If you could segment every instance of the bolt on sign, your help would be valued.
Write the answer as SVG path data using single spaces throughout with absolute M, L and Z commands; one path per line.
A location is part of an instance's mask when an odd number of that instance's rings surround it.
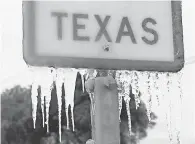
M 29 65 L 40 66 L 69 67 L 78 68 L 115 69 L 138 70 L 157 71 L 176 72 L 182 69 L 184 64 L 183 34 L 182 31 L 181 6 L 181 2 L 177 1 L 105 1 L 87 2 L 81 1 L 77 2 L 49 1 L 27 1 L 23 3 L 23 21 L 24 37 L 23 41 L 24 55 L 25 60 Z

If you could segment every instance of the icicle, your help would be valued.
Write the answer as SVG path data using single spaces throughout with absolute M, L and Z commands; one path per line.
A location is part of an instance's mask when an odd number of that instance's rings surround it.
M 74 69 L 65 69 L 65 79 L 64 84 L 65 90 L 66 106 L 67 122 L 67 127 L 69 127 L 69 124 L 68 119 L 69 121 L 68 114 L 68 109 L 67 111 L 69 104 L 71 107 L 71 114 L 72 120 L 73 132 L 74 130 L 74 116 L 73 112 L 74 106 L 74 95 L 76 82 L 76 78 L 77 76 L 78 70 Z
M 82 89 L 84 93 L 85 90 L 85 79 L 84 75 L 87 73 L 87 69 L 79 69 L 79 72 L 81 76 L 82 84 Z
M 183 93 L 181 85 L 181 82 L 183 74 L 183 70 L 182 70 L 178 73 L 178 77 L 179 77 L 177 81 L 178 86 L 180 95 L 178 96 L 180 96 L 179 103 L 181 109 L 182 103 Z M 180 144 L 181 144 L 180 134 L 181 132 L 181 128 L 182 114 L 182 110 L 180 109 L 181 110 L 177 112 L 180 112 L 178 120 L 180 123 L 179 122 L 177 129 L 178 127 L 177 132 L 177 143 Z
M 56 86 L 57 94 L 58 108 L 58 119 L 59 125 L 58 123 L 59 127 L 59 140 L 61 143 L 61 126 L 62 128 L 61 123 L 61 116 L 62 102 L 62 87 L 64 80 L 64 76 L 63 69 L 59 68 L 58 70 L 57 68 L 56 75 Z
M 141 77 L 140 80 L 142 82 L 139 82 L 139 88 L 143 97 L 145 102 L 146 102 L 147 114 L 147 115 L 149 122 L 151 121 L 151 117 L 152 101 L 152 94 L 155 95 L 157 94 L 156 86 L 157 88 L 156 81 L 156 76 L 154 72 L 150 72 L 146 71 L 144 72 L 140 72 L 139 75 Z
M 43 123 L 43 128 L 46 122 L 47 128 L 47 132 L 49 132 L 49 109 L 51 98 L 51 93 L 53 86 L 53 77 L 52 70 L 54 69 L 50 68 L 41 68 L 41 71 L 39 71 L 40 80 L 41 88 L 41 107 L 42 111 Z M 44 105 L 46 109 L 46 114 L 44 114 Z M 45 121 L 45 117 L 46 115 L 46 119 Z
M 151 121 L 151 116 L 150 118 L 151 113 L 152 103 L 151 87 L 152 87 L 151 78 L 150 72 L 147 72 L 148 79 L 147 82 L 147 93 L 148 97 L 147 108 L 147 112 L 148 120 Z
M 46 122 L 45 122 L 47 126 L 47 132 L 49 132 L 49 110 L 51 98 L 51 96 L 52 86 L 49 90 L 48 88 L 48 93 L 45 97 L 45 101 L 46 113 Z
M 155 74 L 154 72 L 154 78 L 153 76 L 154 82 L 154 88 L 156 92 L 157 93 L 155 93 L 158 105 L 160 105 L 159 94 L 160 93 L 158 84 L 157 83 L 158 79 L 159 81 L 159 75 L 157 71 Z
M 149 84 L 148 82 L 150 89 L 150 93 L 153 97 L 154 95 L 157 101 L 157 104 L 160 105 L 160 100 L 158 99 L 160 99 L 159 95 L 160 97 L 160 94 L 159 85 L 160 87 L 159 82 L 159 76 L 158 72 L 150 72 L 149 75 L 150 75 L 149 78 Z M 152 91 L 152 95 L 151 93 Z
M 170 73 L 166 73 L 167 83 L 167 91 L 170 92 L 171 84 L 172 84 L 171 81 L 170 77 Z
M 130 99 L 130 93 L 131 77 L 131 72 L 129 71 L 117 71 L 116 74 L 116 79 L 119 91 L 119 98 L 120 96 L 119 101 L 120 99 L 119 104 L 119 109 L 121 112 L 122 104 L 120 104 L 122 100 L 122 96 L 123 96 L 126 103 L 126 106 L 128 118 L 128 122 L 130 137 L 131 135 L 131 121 L 130 106 L 129 107 Z
M 173 140 L 172 129 L 171 116 L 171 112 L 172 106 L 171 108 L 171 103 L 169 102 L 168 106 L 168 110 L 166 115 L 167 123 L 168 131 L 169 135 L 169 139 L 171 143 L 172 144 L 173 144 Z
M 53 68 L 49 68 L 48 71 L 48 77 L 46 78 L 48 78 L 47 82 L 48 88 L 47 93 L 45 95 L 45 100 L 46 114 L 46 118 L 47 132 L 49 132 L 49 111 L 51 99 L 51 93 L 53 88 L 54 76 L 55 72 Z
M 181 117 L 182 119 L 181 110 L 181 101 L 182 101 L 181 99 L 182 91 L 180 83 L 181 78 L 182 74 L 183 73 L 173 73 L 175 74 L 171 74 L 171 87 L 170 91 L 171 93 L 170 97 L 171 101 L 170 103 L 172 104 L 172 111 L 174 111 L 170 115 L 174 117 L 171 119 L 173 121 L 172 128 L 173 126 L 172 131 L 173 129 L 172 134 L 174 136 L 173 141 L 174 139 L 174 142 L 179 144 L 181 140 L 180 139 L 181 123 Z
M 122 82 L 121 77 L 122 71 L 118 71 L 120 70 L 116 71 L 116 77 L 115 77 L 117 84 L 118 89 L 118 93 L 119 107 L 119 119 L 120 121 L 120 117 L 122 108 L 122 98 L 124 95 L 124 93 L 122 89 Z
M 37 80 L 39 80 L 37 76 L 38 76 L 37 73 L 37 68 L 29 66 L 27 67 L 29 67 L 29 71 L 31 75 L 32 79 L 32 85 L 31 92 L 32 106 L 32 110 L 33 126 L 34 130 L 36 127 L 36 117 L 37 109 L 38 99 L 37 101 L 38 93 L 39 81 Z
M 42 118 L 42 125 L 44 128 L 45 123 L 45 119 L 44 108 L 44 94 L 42 86 L 41 87 L 41 94 L 40 92 L 41 98 L 41 104 Z
M 95 115 L 95 102 L 94 93 L 90 92 L 88 92 L 90 98 L 91 104 L 91 114 L 94 115 Z
M 68 106 L 65 106 L 66 116 L 67 125 L 66 123 L 67 126 L 67 130 L 68 129 L 70 128 L 69 123 L 69 117 L 68 110 L 69 104 Z M 65 104 L 67 105 L 67 103 Z
M 93 78 L 95 78 L 97 75 L 97 70 L 93 69 L 87 69 L 86 78 L 86 80 Z
M 91 105 L 90 109 L 91 119 L 91 123 L 92 129 L 95 129 L 94 121 L 95 109 L 95 101 L 94 92 L 90 91 L 90 89 L 86 89 L 87 93 L 88 92 L 90 99 Z M 86 81 L 89 80 L 91 80 L 93 79 L 97 76 L 97 72 L 98 71 L 94 70 L 89 69 L 88 71 L 87 69 L 86 77 Z M 95 131 L 92 131 L 92 139 L 95 135 Z
M 66 93 L 66 88 L 65 83 L 66 73 L 67 69 L 58 68 L 57 70 L 56 79 L 57 81 L 57 74 L 58 76 L 58 88 L 60 86 L 61 88 L 64 82 L 64 88 L 65 92 L 64 97 L 65 106 L 64 109 L 65 107 L 66 119 L 66 125 L 68 130 L 69 128 L 69 119 L 68 108 L 69 106 L 68 101 L 66 97 L 67 96 Z M 59 109 L 59 104 L 58 107 L 58 111 L 62 111 Z M 61 131 L 58 132 L 61 133 Z M 60 125 L 60 122 L 59 123 Z
M 97 76 L 97 70 L 93 69 L 88 69 L 86 73 L 86 80 L 93 79 Z M 95 102 L 94 93 L 90 92 L 88 92 L 89 94 L 90 99 L 91 103 L 91 111 L 94 116 L 95 113 Z
M 160 72 L 158 76 L 159 76 L 160 81 L 159 82 L 160 88 L 159 90 L 161 93 L 162 98 L 166 101 L 164 101 L 164 105 L 163 108 L 164 106 L 167 110 L 166 113 L 165 117 L 166 115 L 167 126 L 169 139 L 171 143 L 172 144 L 173 142 L 172 128 L 171 125 L 172 127 L 171 118 L 171 101 L 170 97 L 171 99 L 170 90 L 170 74 L 165 72 Z
M 140 94 L 139 90 L 140 92 L 139 82 L 141 77 L 141 73 L 140 72 L 136 72 L 135 79 L 136 95 L 135 95 L 136 109 L 138 108 L 141 101 L 139 93 Z
M 38 100 L 37 102 L 38 90 L 37 92 L 38 88 L 38 85 L 35 81 L 32 85 L 31 93 L 32 105 L 32 111 L 33 123 L 33 127 L 35 130 L 36 120 L 37 106 Z
M 119 119 L 121 122 L 120 118 L 122 107 L 122 102 L 123 96 L 120 92 L 118 95 L 119 103 Z
M 171 144 L 173 143 L 172 128 L 171 125 L 172 127 L 171 118 L 171 107 L 170 92 L 170 85 L 171 83 L 169 77 L 170 79 L 170 74 L 169 73 L 165 73 L 167 81 L 167 95 L 166 96 L 168 100 L 167 99 L 168 108 L 167 115 L 166 113 L 167 124 L 169 136 L 169 141 L 170 139 Z
M 32 88 L 32 93 L 31 98 L 32 96 L 33 109 L 33 113 L 34 129 L 35 127 L 36 115 L 36 111 L 37 107 L 36 106 L 38 102 L 36 98 L 35 99 L 35 94 L 37 97 L 38 93 L 37 91 L 39 84 L 42 88 L 43 83 L 42 80 L 42 76 L 44 75 L 45 71 L 44 72 L 45 68 L 34 67 L 30 67 L 30 70 L 32 74 L 33 79 Z M 43 91 L 45 90 L 41 90 L 41 95 L 40 93 L 41 99 L 41 106 L 42 116 L 43 122 L 42 121 L 43 128 L 45 123 L 44 107 L 44 96 L 42 91 Z
M 48 91 L 48 95 L 44 98 L 47 98 L 45 100 L 46 114 L 46 122 L 47 128 L 47 132 L 49 132 L 49 110 L 51 98 L 51 96 L 52 86 Z
M 177 83 L 178 81 L 178 86 L 180 93 L 180 99 L 182 99 L 183 95 L 182 87 L 181 86 L 181 81 L 183 76 L 183 72 L 182 69 L 179 73 L 178 71 L 178 78 Z
M 158 100 L 157 101 L 159 100 L 159 103 L 158 104 L 162 103 L 162 105 L 164 101 L 165 103 L 164 99 L 165 101 L 166 99 L 169 94 L 169 89 L 168 87 L 170 86 L 167 87 L 168 82 L 169 84 L 168 80 L 169 82 L 167 75 L 167 73 L 163 72 L 159 72 L 157 77 L 157 82 L 156 84 L 158 89 L 157 92 L 158 96 Z
M 86 74 L 86 81 L 90 79 L 94 79 L 97 75 L 98 71 L 97 73 L 97 70 L 93 69 L 87 69 Z M 89 94 L 90 99 L 91 103 L 91 110 L 92 114 L 95 114 L 95 104 L 94 93 L 90 92 L 88 92 Z
M 178 102 L 177 104 L 178 97 L 176 98 L 175 96 L 180 96 L 176 93 L 178 92 L 177 87 L 177 79 L 176 75 L 178 74 L 168 73 L 166 74 L 167 80 L 167 90 L 168 94 L 167 96 L 168 110 L 166 116 L 167 120 L 167 124 L 169 135 L 170 142 L 173 144 L 177 142 L 178 140 L 178 130 L 180 126 L 178 117 Z
M 124 99 L 126 103 L 126 107 L 128 119 L 129 135 L 131 136 L 132 135 L 131 126 L 131 119 L 130 106 L 130 97 L 129 96 L 125 96 Z
M 142 96 L 145 96 L 143 97 L 142 98 L 146 98 L 145 94 L 146 96 L 147 90 L 146 89 L 147 85 L 146 80 L 147 82 L 147 76 L 145 72 L 139 72 L 137 80 L 138 78 L 139 80 L 138 85 L 139 91 L 141 94 L 140 98 L 139 96 L 139 98 L 141 102 L 141 97 Z
M 133 93 L 135 97 L 136 110 L 138 108 L 140 103 L 139 92 L 138 77 L 139 79 L 139 72 L 135 71 L 132 71 L 130 72 L 131 78 L 132 94 Z
M 29 65 L 29 68 L 31 75 L 33 78 L 31 93 L 32 103 L 32 110 L 33 122 L 33 126 L 35 129 L 36 121 L 36 115 L 38 100 L 37 101 L 38 92 L 38 90 L 37 92 L 39 86 L 41 83 L 42 68 L 36 67 L 30 67 Z M 43 119 L 44 117 L 44 109 L 43 111 L 44 105 L 43 106 L 41 105 L 42 115 Z M 43 122 L 43 127 L 44 125 L 44 120 Z M 43 103 L 44 104 L 44 100 Z M 42 104 L 42 102 L 40 103 Z
M 74 107 L 75 106 L 71 105 L 71 110 L 72 122 L 72 126 L 73 132 L 75 130 L 74 119 L 74 113 L 73 109 L 74 111 Z
M 42 117 L 42 124 L 43 128 L 45 124 L 45 120 L 44 107 L 44 96 L 42 92 L 41 93 L 41 103 Z

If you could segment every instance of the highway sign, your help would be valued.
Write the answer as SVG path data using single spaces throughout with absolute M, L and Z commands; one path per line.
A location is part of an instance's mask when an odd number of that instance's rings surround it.
M 116 69 L 137 70 L 160 71 L 167 71 L 176 72 L 183 68 L 184 62 L 183 35 L 182 31 L 181 2 L 175 1 L 102 1 L 90 2 L 79 1 L 75 2 L 59 1 L 23 1 L 23 26 L 24 32 L 23 44 L 24 58 L 27 64 L 37 66 L 71 67 L 76 68 Z

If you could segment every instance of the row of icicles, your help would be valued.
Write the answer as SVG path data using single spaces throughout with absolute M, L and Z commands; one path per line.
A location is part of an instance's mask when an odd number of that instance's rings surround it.
M 119 107 L 119 116 L 122 108 L 122 99 L 124 99 L 126 103 L 127 114 L 128 118 L 129 132 L 132 136 L 131 125 L 131 118 L 129 105 L 130 99 L 129 95 L 130 93 L 130 88 L 132 88 L 132 92 L 135 97 L 136 108 L 138 108 L 141 100 L 139 94 L 141 93 L 142 98 L 145 99 L 147 110 L 147 114 L 149 121 L 151 120 L 150 116 L 152 107 L 153 97 L 155 97 L 157 101 L 158 105 L 160 105 L 160 99 L 166 99 L 167 108 L 167 124 L 169 132 L 169 137 L 172 144 L 175 140 L 179 144 L 180 142 L 179 135 L 180 131 L 179 126 L 179 122 L 174 128 L 171 123 L 171 119 L 172 113 L 170 113 L 171 109 L 171 101 L 172 93 L 174 96 L 174 92 L 178 92 L 177 96 L 179 96 L 177 105 L 181 106 L 181 99 L 182 95 L 181 86 L 181 80 L 182 72 L 174 73 L 149 72 L 129 71 L 121 71 L 117 70 L 115 78 L 117 82 L 118 87 Z M 74 117 L 73 113 L 74 103 L 74 95 L 77 73 L 81 73 L 82 85 L 83 92 L 85 88 L 84 85 L 84 81 L 91 78 L 95 78 L 97 74 L 97 70 L 81 69 L 70 69 L 60 68 L 56 69 L 52 68 L 39 68 L 31 67 L 33 78 L 32 89 L 31 93 L 32 101 L 32 113 L 34 129 L 36 124 L 37 100 L 38 92 L 37 90 L 40 85 L 41 89 L 41 105 L 43 121 L 43 128 L 46 123 L 47 128 L 47 132 L 49 132 L 49 110 L 51 98 L 51 93 L 53 86 L 53 82 L 57 83 L 56 84 L 56 88 L 58 103 L 58 107 L 59 131 L 59 140 L 61 143 L 61 109 L 62 103 L 61 99 L 62 93 L 62 86 L 64 83 L 65 95 L 65 108 L 67 119 L 67 128 L 69 129 L 68 107 L 71 106 L 71 116 L 72 120 L 73 130 L 74 132 Z M 177 112 L 176 119 L 177 123 L 181 118 L 181 114 Z M 93 98 L 94 94 L 89 94 L 92 101 L 92 108 L 95 107 L 93 102 Z M 43 118 L 45 117 L 44 110 L 44 105 L 46 108 L 46 120 Z M 176 131 L 176 136 L 173 136 L 173 129 Z

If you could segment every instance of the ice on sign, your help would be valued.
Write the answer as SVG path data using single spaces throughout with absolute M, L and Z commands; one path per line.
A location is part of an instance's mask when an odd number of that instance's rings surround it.
M 135 131 L 134 119 L 135 115 L 142 119 L 143 114 L 152 123 L 153 117 L 151 107 L 156 102 L 164 106 L 167 120 L 167 131 L 169 135 L 170 142 L 175 143 L 180 141 L 181 119 L 181 110 L 181 104 L 182 92 L 181 85 L 182 71 L 179 73 L 155 73 L 132 71 L 134 72 L 126 71 L 117 71 L 117 76 L 116 78 L 121 98 L 119 98 L 116 90 L 116 86 L 110 85 L 108 81 L 101 77 L 95 79 L 96 86 L 94 90 L 93 100 L 90 104 L 96 107 L 91 109 L 95 112 L 93 114 L 95 121 L 95 131 L 96 141 L 101 139 L 101 143 L 107 142 L 108 143 L 118 143 L 114 140 L 124 140 L 124 137 L 120 135 L 120 132 L 129 137 L 135 137 L 138 142 L 141 134 L 138 129 Z M 50 90 L 54 88 L 52 85 L 55 80 L 57 88 L 56 95 L 58 108 L 56 111 L 61 111 L 62 105 L 61 92 L 60 87 L 62 87 L 62 82 L 67 84 L 63 85 L 65 90 L 69 88 L 67 81 L 71 84 L 72 89 L 67 91 L 66 94 L 65 101 L 66 105 L 70 104 L 74 110 L 74 115 L 71 115 L 70 120 L 67 115 L 65 119 L 70 121 L 71 123 L 76 125 L 71 127 L 71 130 L 77 130 L 78 119 L 78 105 L 74 105 L 75 99 L 78 99 L 78 93 L 75 93 L 75 98 L 73 94 L 75 91 L 75 80 L 77 76 L 76 74 L 77 70 L 66 69 L 34 68 L 34 80 L 31 93 L 32 101 L 32 117 L 35 129 L 37 119 L 41 120 L 37 115 L 38 110 L 37 106 L 38 102 L 37 96 L 43 97 L 44 96 L 46 100 L 43 107 L 45 107 L 45 113 L 40 117 L 47 117 L 39 124 L 42 126 L 46 125 L 45 129 L 49 132 L 49 125 L 53 127 L 48 119 L 49 112 L 47 109 L 53 105 L 50 105 L 52 94 Z M 64 139 L 63 135 L 65 134 L 63 120 L 64 122 L 63 113 L 58 113 L 59 139 L 60 141 Z M 139 100 L 139 103 L 135 105 L 132 111 L 133 101 L 136 103 L 136 91 L 140 91 L 142 96 Z M 125 106 L 127 117 L 125 121 L 123 117 L 119 122 L 119 115 L 124 116 L 124 108 Z M 135 80 L 139 82 L 137 86 L 137 83 L 131 83 L 131 78 L 136 76 Z M 96 73 L 88 71 L 88 75 L 95 77 Z M 65 123 L 67 131 L 70 131 L 69 123 Z M 132 92 L 129 86 L 138 88 L 133 91 Z M 42 93 L 37 93 L 40 85 Z M 82 110 L 86 112 L 86 108 L 79 108 L 79 110 Z M 128 95 L 133 92 L 134 96 L 132 97 Z M 120 130 L 117 126 L 117 123 L 121 125 Z M 144 108 L 144 114 L 139 110 Z M 72 71 L 71 76 L 66 74 Z M 118 104 L 123 100 L 125 103 Z M 81 86 L 79 91 L 83 92 Z M 152 104 L 147 100 L 152 100 Z M 118 111 L 122 109 L 122 114 Z M 44 111 L 41 106 L 39 108 Z M 62 112 L 66 113 L 66 109 Z M 139 112 L 141 112 L 141 118 L 139 114 Z M 91 117 L 89 113 L 88 119 Z M 111 138 L 114 141 L 110 141 Z M 89 122 L 87 119 L 86 123 Z

